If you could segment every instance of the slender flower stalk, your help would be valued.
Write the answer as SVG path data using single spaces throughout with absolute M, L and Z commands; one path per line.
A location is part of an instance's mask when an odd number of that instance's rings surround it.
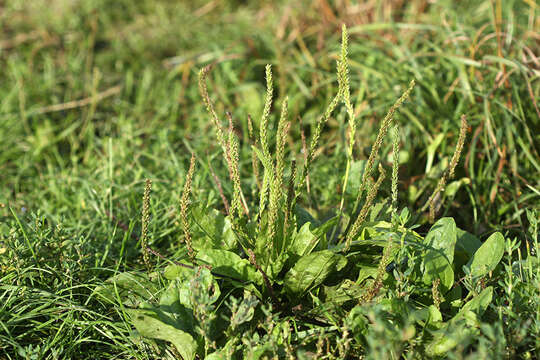
M 346 245 L 346 249 L 349 249 L 352 239 L 356 237 L 361 226 L 365 220 L 370 209 L 380 186 L 385 177 L 385 171 L 383 167 L 379 164 L 379 177 L 374 185 L 370 186 L 366 198 L 366 200 L 357 218 L 351 228 L 347 236 Z M 368 181 L 372 182 L 371 180 Z
M 251 151 L 251 158 L 253 174 L 256 186 L 253 187 L 253 196 L 258 188 L 260 191 L 261 186 L 259 166 L 259 162 L 256 155 L 255 151 Z M 254 137 L 254 133 L 252 119 L 250 115 L 248 115 L 248 133 L 251 145 L 257 147 L 259 141 Z
M 324 114 L 319 119 L 317 123 L 316 127 L 310 146 L 308 153 L 307 158 L 304 163 L 301 179 L 297 187 L 298 189 L 297 193 L 300 193 L 302 189 L 306 183 L 306 178 L 309 173 L 310 166 L 316 152 L 323 125 L 328 121 L 331 115 L 337 106 L 339 102 L 340 96 L 339 91 L 332 100 L 328 106 Z
M 371 176 L 372 170 L 375 160 L 378 155 L 379 150 L 382 144 L 382 141 L 386 134 L 389 127 L 393 121 L 393 117 L 398 108 L 406 101 L 413 89 L 416 81 L 412 80 L 409 85 L 407 89 L 402 95 L 392 106 L 387 113 L 381 124 L 380 128 L 368 159 L 364 172 L 357 199 L 357 203 L 358 202 L 366 185 L 367 185 L 366 181 L 369 176 Z
M 383 252 L 382 257 L 378 265 L 376 279 L 361 298 L 361 303 L 366 303 L 371 301 L 379 292 L 383 284 L 383 275 L 384 277 L 386 267 L 389 265 L 392 259 L 392 251 L 396 245 L 391 236 L 384 248 Z
M 192 245 L 192 240 L 189 221 L 188 220 L 188 210 L 190 202 L 191 189 L 192 185 L 192 181 L 195 168 L 195 161 L 196 159 L 194 154 L 192 154 L 190 165 L 186 178 L 181 198 L 180 205 L 180 210 L 181 220 L 184 232 L 184 241 L 190 258 L 194 263 L 195 259 L 195 254 Z
M 342 40 L 340 60 L 338 62 L 338 93 L 341 94 L 342 101 L 345 105 L 348 117 L 349 127 L 349 142 L 346 153 L 347 160 L 341 195 L 339 210 L 339 220 L 332 230 L 331 238 L 333 238 L 338 228 L 342 215 L 345 202 L 345 196 L 347 188 L 351 165 L 354 160 L 353 157 L 353 152 L 356 136 L 356 122 L 354 109 L 350 100 L 350 87 L 348 61 L 348 35 L 346 26 L 344 24 L 342 30 Z
M 289 224 L 291 217 L 294 221 L 294 216 L 292 216 L 292 211 L 293 201 L 295 197 L 295 184 L 296 174 L 297 168 L 295 159 L 292 159 L 291 166 L 291 173 L 289 179 L 287 196 L 286 201 L 285 215 L 284 218 L 283 235 L 284 239 L 287 239 L 288 230 L 290 225 Z M 294 223 L 293 226 L 296 227 L 296 223 Z M 283 243 L 285 247 L 285 240 Z M 284 252 L 284 249 L 280 250 Z
M 460 132 L 454 153 L 450 162 L 449 166 L 440 179 L 434 191 L 426 203 L 422 208 L 421 211 L 425 211 L 428 206 L 430 210 L 429 215 L 429 221 L 434 222 L 435 217 L 437 210 L 437 204 L 440 204 L 442 195 L 445 189 L 446 183 L 448 180 L 453 178 L 455 174 L 455 169 L 459 161 L 460 157 L 464 144 L 466 136 L 467 127 L 468 127 L 466 116 L 462 114 L 461 119 Z
M 264 168 L 263 175 L 263 180 L 260 194 L 259 205 L 259 219 L 260 219 L 265 208 L 269 190 L 275 176 L 273 169 L 271 156 L 269 152 L 268 137 L 268 133 L 267 133 L 273 95 L 273 80 L 272 76 L 271 65 L 266 65 L 266 82 L 267 86 L 263 112 L 260 125 L 259 133 L 260 143 L 262 151 L 262 156 L 261 160 Z
M 148 270 L 150 270 L 150 264 L 149 255 L 147 251 L 148 245 L 148 229 L 150 218 L 150 199 L 152 183 L 151 179 L 146 179 L 145 184 L 143 199 L 142 220 L 142 227 L 141 244 L 143 255 L 143 260 Z
M 392 134 L 393 155 L 392 156 L 392 181 L 391 185 L 392 199 L 392 223 L 395 228 L 397 225 L 397 211 L 398 189 L 398 182 L 399 160 L 399 126 L 396 124 L 394 127 Z
M 228 141 L 226 145 L 228 157 L 228 163 L 230 179 L 233 183 L 233 197 L 231 214 L 234 218 L 235 211 L 241 219 L 243 213 L 250 215 L 242 192 L 240 180 L 239 163 L 239 147 L 238 140 L 234 133 L 234 128 L 232 116 L 228 111 L 226 115 L 227 115 L 229 122 L 228 137 Z
M 288 98 L 285 98 L 282 106 L 282 110 L 278 126 L 276 145 L 276 164 L 274 172 L 274 177 L 271 184 L 269 204 L 268 229 L 270 239 L 274 239 L 275 235 L 279 208 L 281 203 L 284 166 L 284 151 L 285 143 L 290 123 L 287 119 L 288 111 Z
M 271 68 L 271 65 L 267 64 L 266 67 L 266 84 L 267 86 L 265 99 L 264 104 L 263 114 L 261 120 L 259 132 L 261 146 L 263 155 L 269 160 L 271 156 L 269 152 L 269 147 L 268 132 L 267 134 L 269 120 L 273 97 L 273 80 Z
M 225 139 L 223 133 L 223 129 L 221 125 L 213 104 L 209 96 L 207 87 L 206 83 L 206 79 L 211 69 L 211 66 L 206 66 L 199 71 L 199 90 L 203 99 L 203 101 L 206 107 L 208 112 L 210 113 L 212 122 L 216 130 L 216 134 L 219 144 L 222 148 L 225 154 L 227 153 Z
M 438 310 L 440 310 L 441 296 L 439 289 L 440 281 L 440 280 L 438 277 L 434 282 L 433 280 L 432 289 L 432 295 L 434 303 L 434 304 Z

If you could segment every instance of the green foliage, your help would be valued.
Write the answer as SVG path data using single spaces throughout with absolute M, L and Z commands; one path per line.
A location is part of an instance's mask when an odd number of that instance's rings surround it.
M 355 2 L 167 1 L 38 0 L 0 2 L 0 131 L 0 329 L 0 358 L 12 359 L 176 359 L 489 358 L 531 358 L 540 357 L 540 264 L 538 259 L 539 137 L 537 52 L 538 8 L 531 2 L 365 1 L 360 12 Z M 432 226 L 424 204 L 440 219 Z M 204 74 L 197 90 L 197 69 Z
M 499 263 L 503 256 L 505 243 L 504 238 L 501 233 L 493 233 L 474 254 L 471 260 L 470 271 L 471 276 L 476 277 L 483 276 L 494 270 L 497 264 Z
M 227 276 L 237 280 L 250 281 L 262 285 L 262 277 L 260 273 L 256 272 L 256 269 L 250 264 L 248 260 L 242 258 L 235 253 L 230 251 L 217 249 L 205 249 L 197 254 L 197 260 L 202 264 L 209 265 L 216 274 Z
M 139 333 L 143 336 L 150 338 L 163 340 L 171 342 L 176 348 L 182 359 L 191 360 L 195 358 L 196 354 L 197 345 L 193 337 L 187 333 L 179 329 L 173 325 L 168 324 L 168 319 L 161 320 L 154 317 L 156 313 L 150 310 L 130 310 L 128 313 L 130 314 L 133 324 Z
M 435 223 L 424 238 L 407 226 L 411 215 L 404 209 L 398 218 L 396 208 L 397 156 L 394 156 L 392 187 L 393 198 L 390 210 L 381 212 L 382 207 L 371 209 L 385 170 L 379 165 L 380 176 L 375 184 L 367 177 L 394 112 L 412 90 L 412 85 L 392 108 L 383 123 L 357 189 L 359 199 L 363 189 L 367 190 L 366 200 L 358 214 L 349 215 L 349 225 L 334 237 L 343 213 L 322 223 L 299 205 L 291 206 L 281 201 L 282 197 L 287 98 L 285 99 L 276 134 L 276 160 L 268 151 L 270 105 L 272 94 L 272 74 L 267 66 L 267 95 L 259 141 L 262 147 L 250 146 L 265 169 L 261 192 L 269 192 L 269 198 L 261 194 L 257 219 L 244 219 L 240 212 L 224 217 L 214 212 L 215 222 L 196 210 L 193 217 L 208 241 L 202 243 L 195 259 L 199 267 L 191 270 L 184 264 L 170 265 L 163 274 L 170 282 L 164 296 L 170 300 L 170 290 L 178 288 L 178 300 L 183 307 L 171 316 L 184 324 L 194 320 L 198 338 L 196 346 L 193 336 L 167 318 L 158 318 L 163 310 L 156 310 L 153 318 L 143 325 L 149 310 L 132 310 L 132 322 L 142 336 L 171 341 L 183 358 L 190 359 L 196 355 L 212 358 L 239 357 L 258 359 L 267 356 L 300 356 L 303 352 L 321 348 L 321 341 L 334 349 L 327 355 L 337 357 L 370 355 L 376 358 L 399 357 L 406 354 L 439 357 L 456 350 L 464 351 L 475 344 L 471 339 L 478 336 L 483 316 L 492 303 L 494 287 L 485 287 L 486 276 L 496 270 L 504 251 L 504 237 L 496 232 L 482 244 L 471 234 L 458 228 L 453 218 L 443 217 Z M 338 67 L 339 95 L 350 108 L 346 59 L 343 54 Z M 201 92 L 219 133 L 220 127 L 204 84 L 206 72 L 201 77 Z M 453 174 L 464 140 L 463 131 L 448 172 Z M 256 322 L 265 316 L 265 334 L 261 340 Z M 307 340 L 303 334 L 312 331 L 320 332 L 317 342 Z M 341 330 L 343 336 L 323 337 L 324 330 Z M 231 228 L 226 241 L 215 241 L 213 237 L 222 238 L 227 223 Z M 291 219 L 296 226 L 289 230 L 280 220 Z M 291 315 L 297 322 L 293 330 L 285 321 Z M 351 161 L 349 151 L 345 181 L 347 185 Z M 463 279 L 467 294 L 463 299 L 459 276 Z M 344 33 L 342 53 L 346 55 L 347 37 Z M 219 299 L 228 304 L 225 308 L 213 305 Z M 224 148 L 225 163 L 230 167 L 230 156 Z M 304 165 L 303 180 L 309 167 L 309 156 Z M 242 291 L 245 297 L 241 303 L 234 297 Z M 399 151 L 395 134 L 392 143 L 394 151 Z M 372 212 L 370 222 L 364 224 L 368 211 Z M 385 345 L 381 344 L 388 338 L 397 339 Z M 294 202 L 301 200 L 301 193 L 297 192 Z M 244 331 L 242 343 L 239 337 L 240 328 Z M 193 165 L 186 181 L 191 181 Z M 219 330 L 228 338 L 218 337 Z M 257 305 L 268 304 L 266 310 Z M 243 251 L 250 259 L 242 258 Z M 344 209 L 342 196 L 340 211 Z M 160 335 L 157 329 L 166 329 Z
M 457 239 L 457 230 L 455 222 L 452 218 L 442 218 L 435 223 L 425 237 L 426 252 L 423 261 L 423 279 L 426 284 L 430 284 L 437 279 L 441 280 L 441 284 L 447 291 L 454 284 L 454 273 L 452 265 L 453 263 L 455 246 Z
M 285 291 L 293 297 L 297 297 L 301 296 L 320 285 L 333 272 L 338 272 L 346 266 L 347 262 L 344 256 L 336 254 L 329 250 L 321 250 L 301 257 L 287 273 L 284 279 L 284 285 Z

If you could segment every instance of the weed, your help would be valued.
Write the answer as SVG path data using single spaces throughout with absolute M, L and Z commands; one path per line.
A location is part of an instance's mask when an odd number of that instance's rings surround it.
M 86 1 L 1 1 L 0 76 L 0 251 L 0 358 L 82 359 L 215 358 L 534 358 L 539 356 L 538 181 L 539 177 L 537 47 L 537 6 L 530 2 L 366 1 L 360 10 L 355 2 L 254 2 Z M 388 122 L 380 121 L 413 77 L 417 84 Z M 379 135 L 384 123 L 392 141 Z M 467 128 L 455 121 L 466 112 Z M 203 68 L 199 92 L 196 84 L 198 68 Z M 383 181 L 376 167 L 392 173 Z M 266 82 L 264 63 L 273 65 Z M 152 179 L 151 208 L 149 188 L 144 179 Z M 341 28 L 342 47 L 336 46 Z

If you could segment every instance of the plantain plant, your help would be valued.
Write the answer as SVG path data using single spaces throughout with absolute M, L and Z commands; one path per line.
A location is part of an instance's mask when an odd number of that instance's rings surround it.
M 241 142 L 235 132 L 232 115 L 227 113 L 227 126 L 220 118 L 208 92 L 207 81 L 211 68 L 206 66 L 199 72 L 199 90 L 210 117 L 231 184 L 232 198 L 228 200 L 220 185 L 224 213 L 190 201 L 193 174 L 197 172 L 195 155 L 191 161 L 180 204 L 180 220 L 183 230 L 184 259 L 171 260 L 163 271 L 157 270 L 144 280 L 134 275 L 120 274 L 110 279 L 108 284 L 97 289 L 96 294 L 120 303 L 137 332 L 149 341 L 164 340 L 172 344 L 177 355 L 184 359 L 263 358 L 352 358 L 366 355 L 398 358 L 402 356 L 442 356 L 454 349 L 465 350 L 483 330 L 482 318 L 493 303 L 503 256 L 514 245 L 497 232 L 482 243 L 473 235 L 458 228 L 453 218 L 443 217 L 435 222 L 437 205 L 448 179 L 452 177 L 465 141 L 467 123 L 464 115 L 454 157 L 422 212 L 429 207 L 433 224 L 425 236 L 418 234 L 408 208 L 398 209 L 399 124 L 394 120 L 399 107 L 413 94 L 414 79 L 381 120 L 378 135 L 360 172 L 354 172 L 357 123 L 355 107 L 351 100 L 347 53 L 347 29 L 343 26 L 341 50 L 337 66 L 338 89 L 324 112 L 317 120 L 302 165 L 298 166 L 292 149 L 286 148 L 293 123 L 288 115 L 288 97 L 281 101 L 275 136 L 270 135 L 274 97 L 272 67 L 266 65 L 266 93 L 257 136 L 249 117 L 249 141 Z M 325 126 L 340 104 L 344 105 L 348 123 L 345 172 L 342 176 L 342 191 L 336 215 L 324 221 L 317 220 L 301 205 L 309 199 L 307 192 L 309 174 L 318 153 L 320 140 Z M 390 128 L 392 133 L 391 203 L 375 202 L 387 172 L 384 163 L 378 161 L 381 147 Z M 252 190 L 243 188 L 240 154 L 242 147 L 251 149 Z M 144 198 L 143 229 L 148 229 L 150 184 L 148 180 Z M 351 176 L 359 176 L 360 183 L 353 198 L 345 195 Z M 147 241 L 147 230 L 143 230 L 144 263 L 149 265 Z M 532 280 L 535 259 L 528 255 L 528 269 Z M 132 293 L 143 284 L 149 292 Z

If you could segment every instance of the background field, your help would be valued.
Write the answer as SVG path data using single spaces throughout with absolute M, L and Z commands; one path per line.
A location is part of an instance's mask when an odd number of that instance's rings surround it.
M 363 1 L 217 1 L 34 1 L 0 0 L 0 358 L 152 358 L 154 349 L 142 346 L 122 310 L 89 296 L 96 286 L 119 271 L 144 269 L 138 239 L 141 232 L 141 204 L 145 177 L 153 180 L 149 245 L 171 258 L 184 256 L 178 207 L 192 151 L 197 156 L 197 169 L 193 182 L 193 202 L 221 208 L 220 196 L 210 168 L 222 179 L 225 194 L 232 194 L 228 173 L 197 86 L 197 70 L 211 63 L 215 64 L 209 78 L 209 88 L 220 115 L 231 111 L 241 143 L 240 159 L 242 184 L 251 200 L 254 185 L 250 164 L 247 117 L 251 113 L 258 128 L 265 88 L 264 65 L 273 64 L 276 106 L 288 95 L 291 126 L 288 157 L 303 162 L 301 131 L 309 138 L 320 115 L 337 91 L 336 65 L 343 22 L 349 26 L 351 97 L 357 111 L 358 127 L 354 159 L 366 159 L 384 114 L 414 78 L 418 84 L 395 118 L 401 127 L 399 204 L 410 209 L 420 227 L 415 230 L 424 235 L 430 227 L 426 213 L 418 212 L 430 195 L 454 151 L 462 114 L 466 114 L 469 124 L 466 143 L 453 185 L 455 191 L 446 194 L 439 216 L 453 216 L 458 226 L 483 240 L 495 231 L 524 240 L 529 226 L 524 209 L 540 209 L 540 111 L 539 6 L 533 1 Z M 346 111 L 341 105 L 325 127 L 310 177 L 310 193 L 301 203 L 318 220 L 328 219 L 338 211 L 346 159 Z M 385 142 L 381 158 L 385 165 L 391 164 L 391 142 Z M 390 180 L 384 181 L 378 200 L 390 197 Z M 352 174 L 351 188 L 360 180 Z

